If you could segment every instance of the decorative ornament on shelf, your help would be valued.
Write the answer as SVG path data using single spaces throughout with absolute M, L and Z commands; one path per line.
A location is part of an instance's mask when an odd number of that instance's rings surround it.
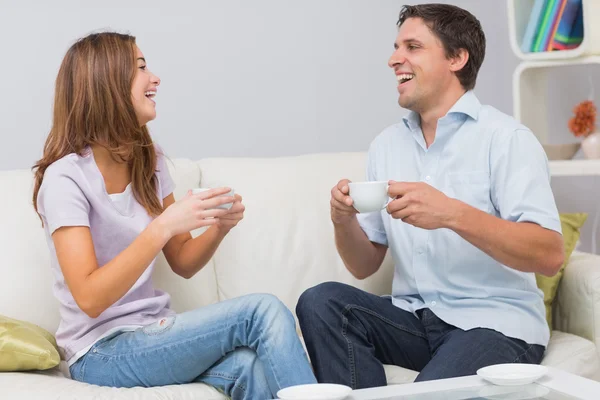
M 596 127 L 597 109 L 592 100 L 587 100 L 578 104 L 573 111 L 575 115 L 569 121 L 569 128 L 575 137 L 583 137 L 581 144 L 582 151 L 587 159 L 600 159 L 600 132 Z

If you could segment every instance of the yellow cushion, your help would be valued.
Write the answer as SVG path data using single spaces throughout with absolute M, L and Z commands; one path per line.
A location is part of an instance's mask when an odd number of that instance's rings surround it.
M 585 213 L 561 213 L 560 216 L 563 238 L 565 255 L 565 261 L 558 273 L 552 277 L 547 277 L 536 273 L 537 286 L 544 292 L 544 302 L 546 310 L 546 320 L 552 332 L 552 305 L 565 267 L 580 237 L 580 229 L 586 221 L 588 215 Z
M 11 371 L 42 370 L 48 369 L 54 367 L 59 364 L 60 358 L 57 348 L 56 342 L 52 334 L 34 324 L 13 319 L 0 315 L 0 371 L 6 372 Z

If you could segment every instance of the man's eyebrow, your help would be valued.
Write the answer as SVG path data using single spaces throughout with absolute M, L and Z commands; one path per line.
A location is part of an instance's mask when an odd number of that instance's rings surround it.
M 415 38 L 408 38 L 403 40 L 402 39 L 402 43 L 409 44 L 414 43 L 418 44 L 422 44 L 422 42 Z M 394 48 L 398 50 L 399 46 L 397 42 L 394 43 Z

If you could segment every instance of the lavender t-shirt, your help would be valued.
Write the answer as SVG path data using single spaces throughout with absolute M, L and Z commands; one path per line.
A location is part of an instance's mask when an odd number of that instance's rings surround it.
M 79 308 L 67 286 L 59 264 L 51 235 L 58 228 L 68 226 L 86 226 L 90 229 L 99 268 L 106 264 L 131 244 L 153 219 L 137 201 L 129 187 L 119 202 L 113 202 L 105 188 L 104 180 L 95 162 L 91 149 L 87 149 L 82 156 L 72 153 L 51 164 L 46 171 L 38 196 L 38 209 L 42 217 L 47 240 L 51 255 L 51 265 L 55 279 L 53 288 L 60 305 L 61 322 L 56 333 L 56 338 L 62 359 L 73 362 L 72 358 L 107 332 L 119 327 L 143 326 L 154 322 L 158 319 L 175 314 L 169 309 L 170 296 L 166 293 L 153 288 L 151 277 L 155 259 L 148 267 L 127 293 L 96 318 L 91 318 Z M 156 146 L 157 158 L 158 194 L 161 201 L 173 191 L 174 185 L 160 149 Z

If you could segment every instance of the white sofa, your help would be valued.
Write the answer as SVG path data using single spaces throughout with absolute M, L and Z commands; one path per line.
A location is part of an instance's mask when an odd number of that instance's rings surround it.
M 365 153 L 339 153 L 263 159 L 258 158 L 206 159 L 195 162 L 183 159 L 173 160 L 170 168 L 177 185 L 176 198 L 180 197 L 190 188 L 229 185 L 242 195 L 247 209 L 245 218 L 226 238 L 209 264 L 191 280 L 184 280 L 171 272 L 162 256 L 155 272 L 155 285 L 172 293 L 172 308 L 179 312 L 252 292 L 266 292 L 276 294 L 293 311 L 299 296 L 306 289 L 321 282 L 333 280 L 348 283 L 377 294 L 390 293 L 392 266 L 389 256 L 380 270 L 367 280 L 358 281 L 347 272 L 336 252 L 329 214 L 329 195 L 331 187 L 341 178 L 360 180 L 364 178 Z M 0 171 L 0 185 L 3 189 L 0 206 L 0 314 L 36 323 L 53 333 L 57 327 L 59 319 L 56 301 L 52 293 L 52 278 L 43 231 L 31 205 L 32 176 L 30 170 Z M 543 363 L 600 381 L 600 256 L 582 253 L 573 253 L 560 286 L 554 317 L 555 329 Z M 44 372 L 0 373 L 0 398 L 63 399 L 224 399 L 219 392 L 200 383 L 153 388 L 114 389 L 79 383 L 68 378 L 68 371 L 63 361 L 60 367 Z M 403 383 L 413 381 L 416 372 L 397 367 L 387 366 L 388 383 Z

